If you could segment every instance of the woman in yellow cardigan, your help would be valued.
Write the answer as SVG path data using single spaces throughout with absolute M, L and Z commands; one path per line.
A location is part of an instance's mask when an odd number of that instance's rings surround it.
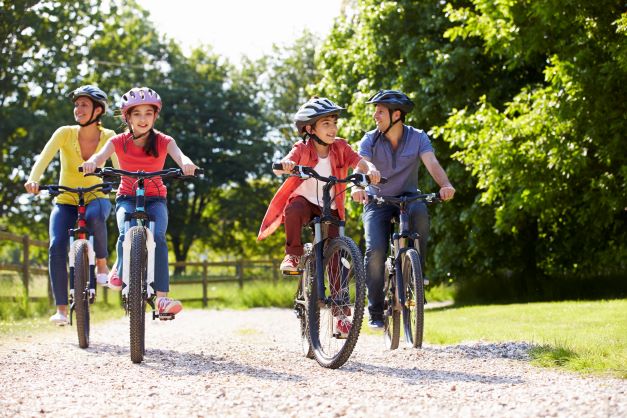
M 100 120 L 106 109 L 108 96 L 100 89 L 92 85 L 86 85 L 78 88 L 69 95 L 74 105 L 74 117 L 78 125 L 62 126 L 56 130 L 44 148 L 33 168 L 25 185 L 26 190 L 30 193 L 37 194 L 39 190 L 39 180 L 53 158 L 59 151 L 61 166 L 59 184 L 65 186 L 74 188 L 91 186 L 102 181 L 99 177 L 85 177 L 78 171 L 78 167 L 100 150 L 110 137 L 114 136 L 116 132 L 102 127 Z M 68 284 L 67 255 L 69 243 L 68 229 L 73 228 L 77 219 L 77 196 L 69 193 L 64 193 L 57 197 L 50 217 L 49 230 L 50 239 L 49 248 L 49 273 L 57 311 L 49 320 L 59 325 L 67 324 L 68 298 Z M 99 191 L 85 197 L 87 226 L 94 238 L 94 250 L 96 254 L 96 266 L 97 280 L 99 284 L 107 284 L 108 267 L 106 260 L 108 254 L 106 220 L 111 211 L 111 204 L 108 197 Z

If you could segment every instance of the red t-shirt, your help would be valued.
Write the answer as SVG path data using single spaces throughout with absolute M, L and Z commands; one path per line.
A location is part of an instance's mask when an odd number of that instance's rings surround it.
M 158 157 L 147 155 L 142 146 L 137 146 L 133 141 L 131 133 L 123 133 L 115 136 L 110 140 L 114 147 L 119 163 L 120 169 L 128 171 L 135 171 L 142 170 L 147 172 L 163 170 L 167 154 L 167 150 L 169 143 L 174 139 L 160 132 L 156 132 L 156 141 Z M 161 177 L 153 177 L 144 181 L 145 192 L 145 196 L 156 196 L 165 197 L 167 192 L 166 186 L 163 183 Z M 135 196 L 136 184 L 137 179 L 131 177 L 123 176 L 117 194 L 122 195 Z

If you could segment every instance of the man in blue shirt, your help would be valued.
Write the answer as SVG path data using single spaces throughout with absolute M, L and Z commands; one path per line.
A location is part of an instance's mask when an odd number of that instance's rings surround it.
M 383 329 L 384 279 L 384 269 L 392 218 L 399 215 L 399 209 L 392 205 L 379 205 L 374 202 L 368 202 L 368 195 L 398 196 L 408 193 L 416 193 L 418 184 L 418 171 L 421 161 L 440 188 L 440 195 L 443 200 L 452 199 L 455 192 L 444 170 L 436 158 L 428 135 L 423 131 L 404 124 L 405 115 L 412 110 L 414 104 L 403 92 L 392 90 L 381 90 L 365 103 L 375 104 L 374 119 L 378 128 L 365 134 L 359 145 L 359 153 L 364 159 L 373 163 L 384 177 L 389 178 L 387 183 L 378 185 L 376 190 L 370 186 L 367 190 L 353 189 L 352 196 L 355 201 L 365 204 L 363 215 L 366 243 L 365 263 L 369 305 L 370 327 Z M 423 267 L 426 254 L 426 244 L 429 234 L 429 218 L 426 206 L 423 202 L 414 201 L 408 207 L 411 228 L 420 235 L 420 250 Z

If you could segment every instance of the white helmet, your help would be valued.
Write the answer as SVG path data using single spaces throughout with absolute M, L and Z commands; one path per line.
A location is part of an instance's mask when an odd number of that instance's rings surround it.
M 334 115 L 339 115 L 341 111 L 345 110 L 345 108 L 340 107 L 330 100 L 326 98 L 313 97 L 303 105 L 299 109 L 294 118 L 294 121 L 300 135 L 305 134 L 305 127 L 313 124 L 319 119 L 325 116 Z

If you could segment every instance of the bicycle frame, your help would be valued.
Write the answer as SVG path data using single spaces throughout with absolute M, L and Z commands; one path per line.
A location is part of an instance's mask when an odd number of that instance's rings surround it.
M 122 245 L 123 251 L 123 269 L 122 280 L 125 285 L 122 291 L 124 297 L 128 296 L 130 277 L 130 262 L 131 240 L 129 234 L 131 220 L 136 219 L 138 225 L 144 228 L 146 235 L 147 264 L 146 283 L 146 297 L 149 301 L 155 293 L 152 284 L 154 283 L 155 261 L 155 255 L 156 243 L 154 239 L 154 233 L 155 223 L 145 211 L 145 200 L 144 177 L 138 180 L 138 186 L 136 190 L 136 204 L 135 211 L 125 214 L 124 229 L 125 237 Z M 148 221 L 148 227 L 144 226 L 146 221 Z

